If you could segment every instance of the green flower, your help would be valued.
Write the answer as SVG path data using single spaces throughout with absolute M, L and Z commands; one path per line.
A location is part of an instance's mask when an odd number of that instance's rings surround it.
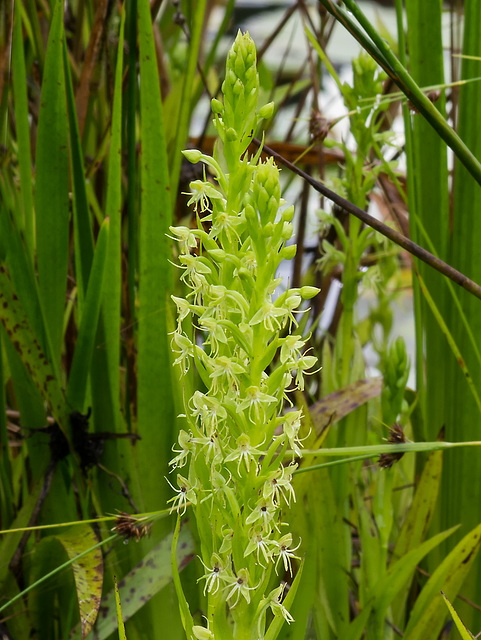
M 226 462 L 238 461 L 237 470 L 239 476 L 242 463 L 244 462 L 248 473 L 249 472 L 251 463 L 257 464 L 256 458 L 265 454 L 265 451 L 250 445 L 250 439 L 248 435 L 244 434 L 238 437 L 236 442 L 237 448 L 230 453 L 225 459 Z
M 278 402 L 277 398 L 262 391 L 256 386 L 252 385 L 245 390 L 247 397 L 243 400 L 239 402 L 237 409 L 239 411 L 243 411 L 244 409 L 248 409 L 249 420 L 256 424 L 262 423 L 265 418 L 265 409 L 263 405 L 267 405 Z
M 220 192 L 212 185 L 208 182 L 200 180 L 196 180 L 189 183 L 191 191 L 188 195 L 192 195 L 187 204 L 189 206 L 193 203 L 195 213 L 200 207 L 200 212 L 211 211 L 210 205 L 212 200 L 223 200 L 224 198 L 221 192 Z
M 249 573 L 247 569 L 243 568 L 238 571 L 237 576 L 233 576 L 229 584 L 225 587 L 225 591 L 230 590 L 226 598 L 228 600 L 233 599 L 232 608 L 238 604 L 241 596 L 243 596 L 247 603 L 250 603 L 250 592 L 255 590 L 258 587 L 249 587 Z
M 211 565 L 210 567 L 205 564 L 201 558 L 198 558 L 206 570 L 206 573 L 200 577 L 197 581 L 205 580 L 204 591 L 205 596 L 207 591 L 213 595 L 224 585 L 222 583 L 229 580 L 229 575 L 226 570 L 223 562 L 218 554 L 214 553 L 211 559 Z
M 276 543 L 270 538 L 269 533 L 265 533 L 262 527 L 257 526 L 250 529 L 249 534 L 249 542 L 244 553 L 244 557 L 248 557 L 251 553 L 256 552 L 257 561 L 261 566 L 265 568 L 273 558 L 273 553 L 276 548 Z
M 284 567 L 285 572 L 289 571 L 289 572 L 292 577 L 292 569 L 291 560 L 294 559 L 300 560 L 300 557 L 295 555 L 294 552 L 300 547 L 301 541 L 295 548 L 290 548 L 292 544 L 292 534 L 286 533 L 281 539 L 277 541 L 277 550 L 278 558 L 275 567 L 277 573 L 278 566 L 280 561 L 282 560 Z
M 185 478 L 182 475 L 178 474 L 177 479 L 178 488 L 177 489 L 167 480 L 172 488 L 178 494 L 170 499 L 168 503 L 172 502 L 171 513 L 176 510 L 180 515 L 184 515 L 187 507 L 188 503 L 197 504 L 196 488 Z

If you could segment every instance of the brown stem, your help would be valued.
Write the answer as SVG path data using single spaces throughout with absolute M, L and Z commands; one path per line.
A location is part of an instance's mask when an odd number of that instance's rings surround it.
M 402 234 L 368 214 L 368 213 L 334 192 L 267 146 L 263 144 L 263 151 L 281 163 L 287 168 L 301 177 L 306 181 L 316 190 L 336 204 L 407 251 L 411 254 L 446 276 L 476 297 L 481 299 L 481 286 Z M 255 138 L 251 141 L 259 147 L 262 143 Z

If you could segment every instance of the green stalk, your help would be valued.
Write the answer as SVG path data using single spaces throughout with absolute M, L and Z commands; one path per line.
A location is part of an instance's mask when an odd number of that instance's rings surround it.
M 388 44 L 377 32 L 374 27 L 367 19 L 353 0 L 345 0 L 346 5 L 371 40 L 372 44 L 364 38 L 361 43 L 392 78 L 403 92 L 451 149 L 479 184 L 481 184 L 481 165 L 475 156 L 461 139 L 453 130 L 413 79 L 409 73 L 392 52 Z M 353 35 L 359 33 L 359 28 L 352 18 L 344 11 L 335 5 L 332 0 L 320 0 L 327 10 L 338 19 L 342 17 L 343 23 Z
M 462 440 L 478 438 L 481 410 L 470 389 L 471 383 L 478 391 L 481 387 L 481 368 L 463 324 L 463 319 L 452 304 L 446 313 L 446 319 L 472 379 L 466 379 L 463 371 L 453 363 L 452 372 L 446 382 L 445 392 L 447 409 L 446 432 L 449 439 Z M 451 259 L 454 266 L 462 269 L 473 278 L 481 279 L 481 263 L 479 257 L 479 248 L 481 240 L 481 227 L 478 213 L 481 206 L 481 190 L 457 157 L 454 167 L 454 189 L 451 236 Z M 478 458 L 471 450 L 457 452 L 447 460 L 442 480 L 441 497 L 441 522 L 444 527 L 450 522 L 463 522 L 463 534 L 481 522 L 481 490 L 477 473 Z M 458 133 L 477 157 L 481 157 L 481 144 L 475 124 L 481 98 L 481 88 L 479 83 L 470 83 L 459 90 Z M 481 20 L 481 6 L 479 2 L 470 0 L 465 3 L 463 54 L 469 57 L 462 60 L 462 78 L 467 79 L 478 76 L 481 47 L 477 26 Z M 479 304 L 473 304 L 463 292 L 459 292 L 459 301 L 469 323 L 472 333 L 478 340 L 481 332 L 481 317 Z M 481 594 L 480 561 L 478 557 L 465 587 L 465 596 L 478 602 Z M 462 603 L 458 610 L 469 628 L 478 629 L 481 624 L 481 614 Z

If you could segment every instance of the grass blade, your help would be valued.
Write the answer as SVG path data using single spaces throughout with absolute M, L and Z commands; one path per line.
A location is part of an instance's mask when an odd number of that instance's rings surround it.
M 119 373 L 120 355 L 121 284 L 121 217 L 122 195 L 121 191 L 122 111 L 122 81 L 125 11 L 122 11 L 119 37 L 112 118 L 106 201 L 106 214 L 110 219 L 110 229 L 102 306 L 102 315 L 105 328 L 105 344 L 108 366 L 108 375 L 114 407 L 114 414 L 119 409 L 120 387 Z
M 33 265 L 34 245 L 34 229 L 31 158 L 30 135 L 28 117 L 28 108 L 26 71 L 22 35 L 21 16 L 19 2 L 15 2 L 15 8 L 12 53 L 12 77 L 15 101 L 15 120 L 18 150 L 18 155 L 23 212 L 23 218 L 24 238 L 28 256 Z
M 63 51 L 64 57 L 64 66 L 66 81 L 66 93 L 69 124 L 73 195 L 73 212 L 75 247 L 76 278 L 80 309 L 81 309 L 87 289 L 94 251 L 94 243 L 89 210 L 81 144 L 71 77 L 69 66 L 67 49 L 64 41 Z
M 109 221 L 107 217 L 100 230 L 85 302 L 85 306 L 80 325 L 75 351 L 71 368 L 67 393 L 67 402 L 71 410 L 83 411 L 86 398 L 87 381 L 93 352 L 99 317 L 106 258 L 109 235 Z
M 456 597 L 477 555 L 481 542 L 481 524 L 463 538 L 438 567 L 428 581 L 417 599 L 404 634 L 405 640 L 423 640 L 428 637 L 437 637 L 442 627 L 446 614 L 445 605 L 440 592 L 442 588 L 451 601 Z
M 153 509 L 166 502 L 167 492 L 164 476 L 167 468 L 171 443 L 176 440 L 171 431 L 176 419 L 173 405 L 170 360 L 170 347 L 167 334 L 166 313 L 167 297 L 172 284 L 169 261 L 170 249 L 166 234 L 170 223 L 171 204 L 167 155 L 166 150 L 161 99 L 148 0 L 138 0 L 140 63 L 140 101 L 142 154 L 141 159 L 141 198 L 139 262 L 138 397 L 138 429 L 143 439 L 142 446 L 138 448 L 139 464 L 143 471 L 143 482 L 145 509 Z M 151 453 L 154 449 L 157 453 L 157 465 L 151 465 Z
M 115 597 L 116 605 L 117 617 L 119 636 L 119 640 L 127 640 L 122 614 L 121 604 L 119 591 L 116 577 L 114 575 L 114 581 Z
M 466 640 L 475 639 L 475 637 L 465 626 L 458 615 L 456 611 L 450 602 L 441 590 L 441 593 L 450 613 L 461 636 L 462 640 Z
M 65 409 L 65 402 L 58 375 L 50 362 L 46 358 L 32 330 L 27 317 L 20 302 L 13 289 L 4 267 L 0 265 L 0 319 L 4 326 L 6 331 L 39 390 L 50 406 L 53 414 L 61 425 Z
M 51 334 L 52 358 L 56 363 L 60 363 L 63 328 L 63 315 L 65 303 L 68 259 L 69 189 L 69 175 L 68 142 L 65 85 L 63 62 L 63 1 L 55 0 L 54 10 L 45 60 L 45 67 L 42 88 L 38 129 L 36 161 L 36 208 L 37 260 L 40 296 L 45 315 L 45 330 Z

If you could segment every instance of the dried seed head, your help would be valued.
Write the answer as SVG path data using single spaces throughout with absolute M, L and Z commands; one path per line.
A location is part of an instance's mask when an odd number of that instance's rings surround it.
M 389 432 L 389 437 L 387 441 L 388 443 L 393 445 L 405 443 L 406 441 L 405 435 L 403 429 L 401 425 L 397 423 L 394 423 Z M 389 453 L 381 454 L 378 461 L 379 467 L 384 468 L 389 468 L 396 462 L 400 460 L 403 456 L 405 452 L 399 452 L 397 453 Z
M 145 537 L 150 535 L 152 524 L 144 522 L 144 519 L 135 516 L 121 511 L 119 515 L 116 519 L 115 524 L 112 530 L 125 537 L 126 540 L 133 538 L 137 541 Z

